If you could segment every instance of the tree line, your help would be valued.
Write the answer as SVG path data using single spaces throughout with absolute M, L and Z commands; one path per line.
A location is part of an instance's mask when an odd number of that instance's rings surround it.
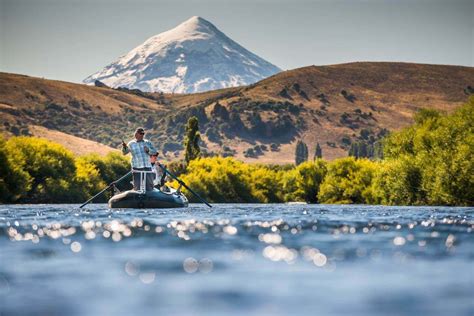
M 362 145 L 354 146 L 350 156 L 329 162 L 321 159 L 321 147 L 317 144 L 313 160 L 308 161 L 308 147 L 303 141 L 298 142 L 295 151 L 295 165 L 277 166 L 246 164 L 231 158 L 214 157 L 190 160 L 181 178 L 211 202 L 276 202 L 305 201 L 311 203 L 345 203 L 399 205 L 447 205 L 470 206 L 474 205 L 474 98 L 470 98 L 469 102 L 449 115 L 433 110 L 421 109 L 414 117 L 415 123 L 409 127 L 388 135 L 371 149 L 374 155 L 367 155 L 368 151 Z M 371 156 L 377 160 L 369 160 L 366 156 Z
M 308 161 L 308 148 L 304 145 L 297 146 L 297 157 L 305 158 L 294 165 L 277 165 L 247 164 L 228 157 L 200 157 L 198 142 L 199 138 L 198 122 L 193 120 L 189 122 L 185 141 L 186 161 L 171 163 L 169 168 L 180 175 L 181 179 L 203 197 L 212 202 L 257 203 L 304 201 L 311 203 L 347 203 L 399 205 L 474 205 L 474 97 L 469 102 L 448 115 L 432 110 L 423 110 L 416 114 L 414 125 L 386 136 L 382 141 L 383 159 L 371 160 L 365 158 L 349 157 L 328 161 L 321 159 L 321 149 L 316 149 L 314 160 Z M 0 198 L 2 203 L 77 203 L 85 200 L 128 171 L 130 167 L 128 158 L 118 153 L 111 153 L 103 157 L 93 154 L 77 157 L 60 145 L 43 139 L 22 136 L 0 141 Z M 121 189 L 131 187 L 124 181 Z M 186 194 L 192 200 L 192 195 Z

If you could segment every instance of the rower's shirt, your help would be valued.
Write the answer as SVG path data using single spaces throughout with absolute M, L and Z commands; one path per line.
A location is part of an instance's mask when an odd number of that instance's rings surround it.
M 131 162 L 132 168 L 151 168 L 152 166 L 150 162 L 150 154 L 154 154 L 157 152 L 155 148 L 152 143 L 148 140 L 145 139 L 141 141 L 134 140 L 130 141 L 125 149 L 122 148 L 122 154 L 126 154 L 130 152 L 132 155 Z M 144 146 L 148 147 L 150 153 L 145 153 Z

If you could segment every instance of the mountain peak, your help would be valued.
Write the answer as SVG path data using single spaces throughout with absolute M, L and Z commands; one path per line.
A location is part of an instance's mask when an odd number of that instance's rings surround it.
M 213 36 L 220 32 L 212 23 L 201 17 L 198 16 L 194 16 L 183 22 L 174 28 L 170 30 L 152 37 L 151 39 L 156 40 L 154 39 L 162 40 L 163 38 L 167 38 L 167 40 L 183 41 L 184 40 L 195 37 L 203 36 L 205 37 L 209 36 Z
M 199 16 L 192 16 L 192 17 L 180 24 L 181 25 L 191 25 L 199 27 L 200 26 L 214 26 L 212 23 L 205 19 Z
M 172 29 L 151 37 L 144 42 L 103 69 L 85 79 L 84 83 L 91 84 L 98 80 L 111 87 L 121 87 L 156 92 L 190 93 L 250 84 L 277 73 L 280 69 L 247 50 L 221 32 L 210 22 L 200 16 L 193 16 Z

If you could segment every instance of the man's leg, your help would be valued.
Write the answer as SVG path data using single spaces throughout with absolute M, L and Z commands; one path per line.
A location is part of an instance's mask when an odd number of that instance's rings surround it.
M 146 191 L 152 191 L 154 187 L 154 180 L 155 174 L 153 173 L 147 173 L 146 176 Z
M 133 189 L 137 191 L 140 190 L 140 173 L 138 172 L 133 172 Z

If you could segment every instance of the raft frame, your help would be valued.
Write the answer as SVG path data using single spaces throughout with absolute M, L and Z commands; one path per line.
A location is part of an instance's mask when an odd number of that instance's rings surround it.
M 153 171 L 132 170 L 132 173 L 140 173 L 140 190 L 127 190 L 114 195 L 108 202 L 109 208 L 173 208 L 188 207 L 188 200 L 185 195 L 181 191 L 181 183 L 178 189 L 170 188 L 170 192 L 165 192 L 155 188 L 154 189 L 146 192 L 146 175 L 149 173 L 157 174 Z

